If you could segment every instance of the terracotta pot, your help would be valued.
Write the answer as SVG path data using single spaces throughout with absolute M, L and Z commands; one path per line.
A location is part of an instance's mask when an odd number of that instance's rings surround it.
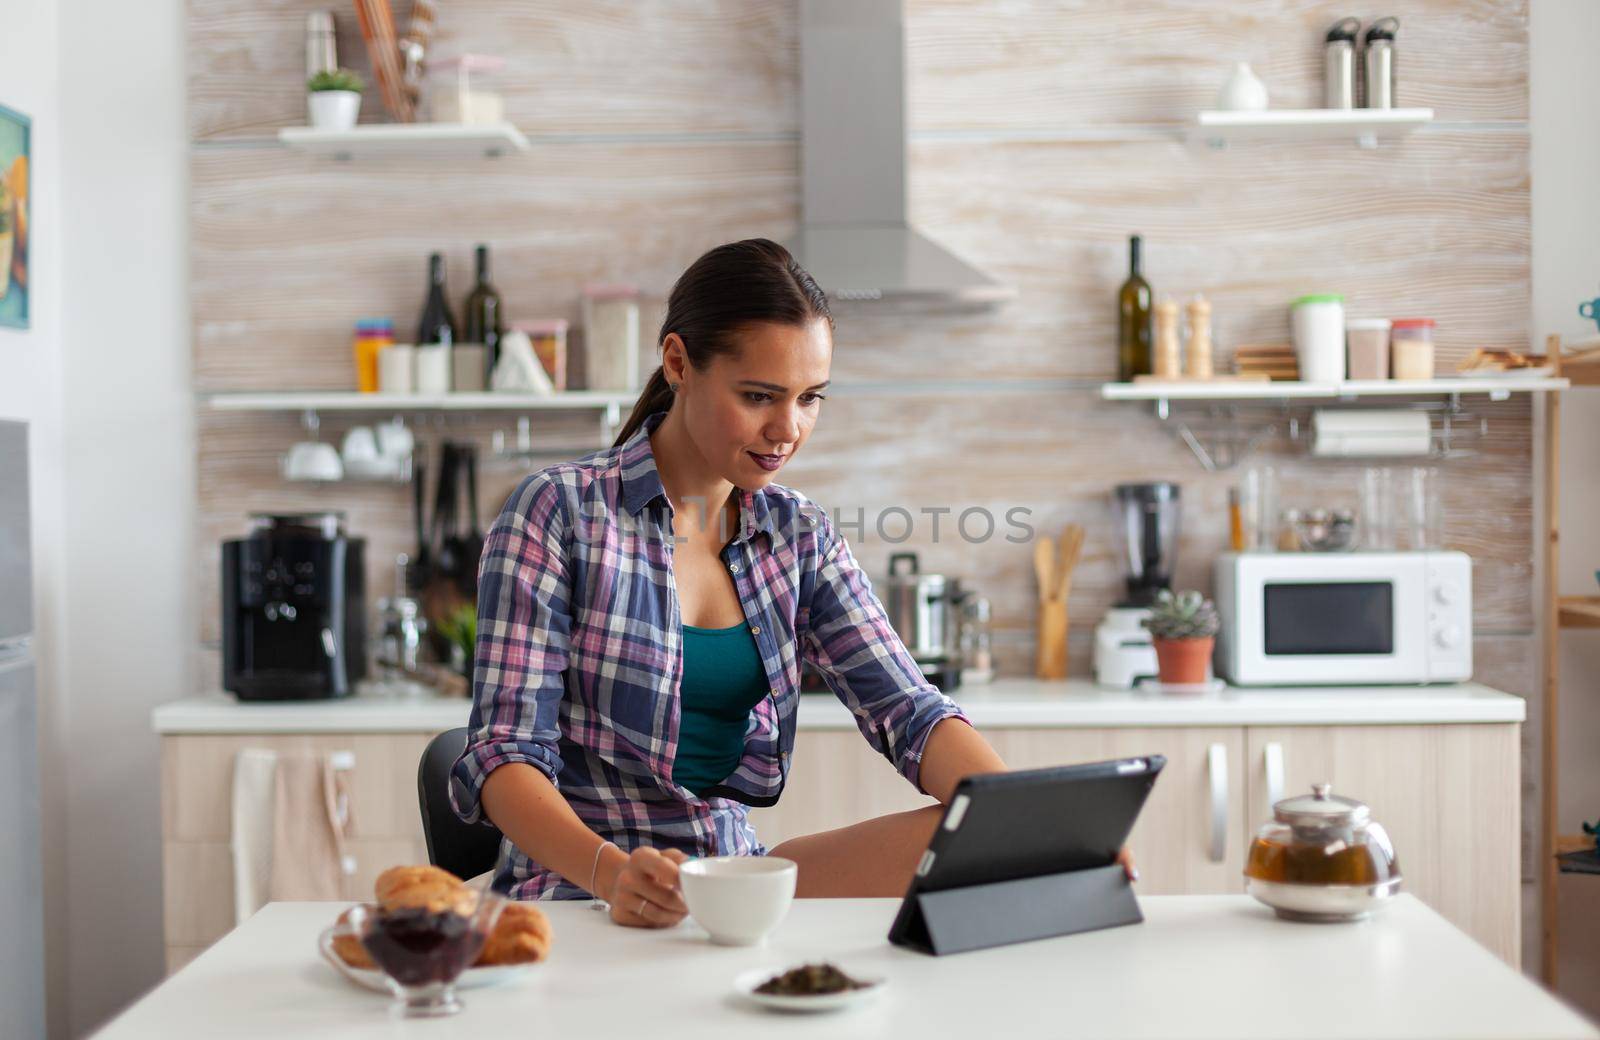
M 1153 644 L 1157 655 L 1160 681 L 1169 684 L 1200 684 L 1206 682 L 1208 677 L 1208 668 L 1214 648 L 1214 637 L 1179 639 L 1154 639 Z

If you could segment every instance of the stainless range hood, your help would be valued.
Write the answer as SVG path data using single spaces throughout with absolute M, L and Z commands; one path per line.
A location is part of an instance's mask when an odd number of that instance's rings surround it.
M 911 307 L 988 307 L 1015 297 L 1015 291 L 976 269 L 909 226 L 906 219 L 906 159 L 905 74 L 902 0 L 801 0 L 802 179 L 802 227 L 789 247 L 832 300 L 889 302 Z

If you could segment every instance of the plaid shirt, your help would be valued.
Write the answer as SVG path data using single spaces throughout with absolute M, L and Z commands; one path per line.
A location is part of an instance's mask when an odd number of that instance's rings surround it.
M 677 848 L 692 856 L 765 853 L 747 818 L 747 807 L 776 804 L 784 784 L 795 739 L 801 661 L 809 663 L 851 711 L 864 738 L 916 787 L 926 737 L 940 719 L 967 716 L 927 681 L 896 633 L 844 540 L 824 513 L 800 493 L 773 483 L 755 492 L 739 489 L 739 531 L 721 551 L 762 659 L 770 691 L 752 711 L 739 764 L 725 782 L 698 795 L 671 780 L 680 723 L 681 617 L 672 572 L 672 508 L 661 485 L 648 435 L 666 415 L 657 411 L 622 445 L 541 470 L 520 483 L 489 530 L 481 561 L 473 701 L 466 749 L 453 768 L 450 794 L 457 814 L 468 823 L 483 820 L 479 796 L 491 771 L 511 761 L 530 764 L 551 778 L 583 823 L 627 852 L 638 847 Z M 583 897 L 585 891 L 532 861 L 508 839 L 501 846 L 494 887 L 522 899 Z

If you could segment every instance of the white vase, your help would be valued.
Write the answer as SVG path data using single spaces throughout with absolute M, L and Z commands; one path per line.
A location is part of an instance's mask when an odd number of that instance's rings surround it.
M 1248 63 L 1238 62 L 1219 92 L 1215 106 L 1222 111 L 1264 111 L 1268 106 L 1268 95 L 1265 85 L 1253 72 Z
M 336 131 L 349 130 L 356 125 L 361 99 L 360 92 L 344 90 L 308 92 L 308 105 L 311 124 L 315 129 Z

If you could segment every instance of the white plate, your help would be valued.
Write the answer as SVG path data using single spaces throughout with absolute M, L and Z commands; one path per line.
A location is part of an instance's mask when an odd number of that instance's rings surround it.
M 1553 371 L 1553 366 L 1547 365 L 1502 370 L 1488 369 L 1477 369 L 1458 372 L 1457 375 L 1464 378 L 1541 378 L 1551 375 Z
M 734 990 L 743 998 L 770 1009 L 793 1012 L 824 1012 L 856 1007 L 876 998 L 886 985 L 886 979 L 842 969 L 846 974 L 860 982 L 867 984 L 866 988 L 848 990 L 836 993 L 803 996 L 795 995 L 774 995 L 758 993 L 755 989 L 788 969 L 761 968 L 743 972 L 734 979 Z
M 346 963 L 333 949 L 332 942 L 335 927 L 328 927 L 318 935 L 318 951 L 324 961 L 348 981 L 360 987 L 386 994 L 391 992 L 381 972 L 376 969 L 354 967 Z M 498 985 L 525 977 L 538 963 L 468 967 L 457 980 L 456 987 L 463 990 Z

